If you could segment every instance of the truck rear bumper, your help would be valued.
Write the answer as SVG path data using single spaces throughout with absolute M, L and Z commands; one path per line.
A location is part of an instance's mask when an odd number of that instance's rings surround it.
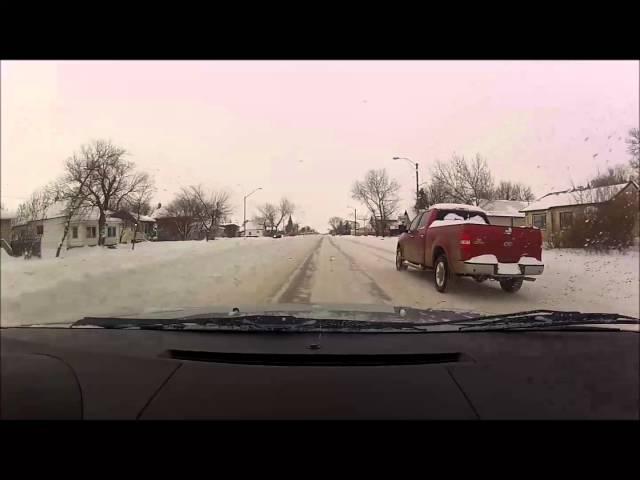
M 458 261 L 456 267 L 456 273 L 458 274 L 475 276 L 480 275 L 500 277 L 513 277 L 522 276 L 541 275 L 544 270 L 544 265 L 530 265 L 508 264 L 487 264 Z M 499 268 L 503 266 L 507 266 L 507 268 Z

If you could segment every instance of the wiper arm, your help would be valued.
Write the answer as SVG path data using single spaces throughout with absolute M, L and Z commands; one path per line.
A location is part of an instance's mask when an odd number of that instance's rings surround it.
M 326 319 L 312 319 L 287 315 L 247 314 L 228 316 L 208 316 L 162 319 L 131 319 L 112 317 L 86 317 L 72 324 L 70 328 L 79 328 L 91 326 L 112 329 L 168 330 L 213 331 L 306 332 L 368 332 L 401 331 L 424 331 L 420 326 L 411 323 L 378 321 L 372 322 L 358 320 Z
M 538 328 L 554 328 L 562 326 L 579 325 L 614 324 L 629 324 L 636 325 L 640 324 L 640 320 L 626 315 L 603 313 L 586 313 L 573 311 L 533 310 L 508 314 L 483 317 L 470 321 L 459 321 L 454 323 L 467 323 L 459 327 L 459 331 L 488 330 L 509 330 Z

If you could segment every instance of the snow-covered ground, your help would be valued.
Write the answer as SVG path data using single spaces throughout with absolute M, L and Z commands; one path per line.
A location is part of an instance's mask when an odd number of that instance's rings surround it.
M 164 242 L 138 244 L 134 252 L 124 245 L 114 250 L 95 247 L 70 250 L 61 258 L 23 260 L 2 255 L 0 301 L 2 326 L 70 322 L 89 315 L 118 315 L 173 308 L 236 304 L 245 305 L 274 303 L 351 303 L 412 306 L 422 308 L 469 310 L 485 313 L 505 313 L 539 308 L 569 310 L 612 312 L 639 316 L 639 257 L 637 249 L 626 254 L 593 255 L 573 250 L 551 250 L 542 252 L 546 271 L 534 282 L 526 282 L 516 294 L 504 293 L 497 283 L 489 281 L 479 284 L 470 279 L 461 279 L 455 289 L 445 294 L 436 291 L 431 273 L 411 269 L 401 272 L 395 270 L 393 259 L 398 238 L 316 236 L 281 238 L 218 239 L 214 241 Z
M 637 247 L 624 253 L 595 254 L 578 249 L 561 249 L 543 250 L 544 273 L 533 282 L 525 282 L 521 290 L 515 294 L 504 294 L 496 281 L 477 284 L 470 278 L 461 279 L 457 290 L 441 296 L 438 302 L 439 306 L 454 304 L 461 308 L 474 308 L 489 312 L 509 311 L 510 307 L 538 308 L 622 313 L 636 317 L 640 316 L 640 255 Z M 364 237 L 340 237 L 341 241 L 365 245 L 371 253 L 371 261 L 375 262 L 376 254 L 393 261 L 398 238 Z M 397 272 L 414 277 L 424 277 L 424 290 L 435 290 L 432 284 L 432 273 L 410 269 L 406 272 Z M 420 293 L 416 291 L 416 299 L 421 302 Z
M 1 320 L 3 326 L 23 324 L 74 321 L 86 315 L 100 315 L 134 313 L 173 307 L 196 307 L 234 302 L 245 304 L 270 302 L 280 284 L 287 279 L 319 239 L 311 236 L 284 239 L 260 238 L 218 239 L 214 241 L 154 242 L 137 244 L 134 252 L 123 246 L 113 250 L 96 247 L 69 250 L 65 258 L 34 259 L 28 260 L 1 257 Z M 282 248 L 282 241 L 287 241 L 287 248 Z

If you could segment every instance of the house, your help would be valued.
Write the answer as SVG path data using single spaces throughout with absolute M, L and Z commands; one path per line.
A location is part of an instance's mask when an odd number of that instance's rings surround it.
M 264 235 L 264 230 L 262 226 L 254 223 L 255 222 L 248 221 L 245 226 L 245 229 L 240 231 L 240 236 L 253 237 L 260 237 Z
M 639 187 L 634 181 L 608 186 L 592 188 L 578 188 L 549 193 L 520 210 L 526 215 L 526 225 L 535 227 L 542 230 L 543 241 L 551 241 L 559 235 L 561 231 L 566 229 L 573 224 L 574 217 L 587 215 L 591 209 L 599 208 L 598 206 L 612 201 L 626 194 L 638 196 Z M 634 230 L 637 236 L 639 219 L 637 214 L 634 220 Z
M 232 222 L 228 222 L 224 223 L 221 223 L 219 227 L 223 230 L 220 236 L 224 235 L 226 237 L 235 237 L 239 236 L 240 225 L 239 227 L 239 225 Z
M 497 225 L 515 227 L 526 225 L 526 215 L 520 211 L 527 207 L 530 202 L 524 201 L 500 200 L 480 200 L 479 205 L 486 213 L 489 220 L 492 225 Z
M 39 252 L 55 251 L 62 239 L 64 232 L 66 220 L 66 202 L 57 202 L 47 208 L 42 219 L 25 222 L 17 222 L 12 229 L 12 238 L 11 245 L 16 255 L 21 255 L 27 244 Z M 69 230 L 63 248 L 71 248 L 98 245 L 98 228 L 99 210 L 95 207 L 83 207 L 72 216 Z M 105 233 L 105 245 L 114 245 L 118 243 L 122 220 L 110 216 L 114 212 L 106 211 Z
M 15 222 L 16 216 L 16 212 L 8 210 L 0 209 L 0 248 L 4 248 L 9 254 L 13 254 L 10 245 L 11 237 L 11 233 L 12 227 Z
M 349 232 L 348 234 L 354 235 L 355 233 L 361 229 L 361 227 L 360 222 L 355 221 L 351 220 L 345 220 L 344 223 L 344 228 L 345 232 Z
M 121 210 L 110 215 L 114 218 L 120 218 L 123 222 L 119 237 L 120 243 L 127 243 L 131 242 L 136 226 L 138 216 L 127 211 Z M 157 233 L 156 224 L 156 220 L 152 216 L 140 215 L 139 219 L 140 223 L 138 226 L 136 236 L 136 242 L 146 241 L 154 239 Z
M 151 213 L 150 217 L 155 219 L 157 232 L 156 237 L 158 241 L 200 240 L 206 238 L 200 228 L 200 223 L 194 220 L 190 217 L 180 216 L 176 216 L 169 213 L 165 207 L 159 206 L 156 210 Z M 187 232 L 186 239 L 184 234 L 185 230 Z
M 369 223 L 374 234 L 382 233 L 386 236 L 392 236 L 399 235 L 409 224 L 408 215 L 405 210 L 405 213 L 394 218 L 390 218 L 382 221 L 379 216 L 371 217 Z
M 0 239 L 4 239 L 6 241 L 11 241 L 11 229 L 15 221 L 16 217 L 16 213 L 15 211 L 0 209 Z

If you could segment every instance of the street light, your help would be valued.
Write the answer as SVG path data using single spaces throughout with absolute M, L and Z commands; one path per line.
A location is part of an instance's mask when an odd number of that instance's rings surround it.
M 418 203 L 419 195 L 419 189 L 418 168 L 418 163 L 411 160 L 411 159 L 404 157 L 393 157 L 393 160 L 400 160 L 402 159 L 407 161 L 413 165 L 415 166 L 416 184 L 416 204 Z
M 246 237 L 246 221 L 247 223 L 246 216 L 246 199 L 251 195 L 257 191 L 262 189 L 262 187 L 258 187 L 250 193 L 244 196 L 243 202 L 244 206 L 243 215 L 243 236 Z
M 357 211 L 355 207 L 347 206 L 347 208 L 353 208 L 354 210 L 354 236 L 357 236 L 357 220 L 356 213 Z

